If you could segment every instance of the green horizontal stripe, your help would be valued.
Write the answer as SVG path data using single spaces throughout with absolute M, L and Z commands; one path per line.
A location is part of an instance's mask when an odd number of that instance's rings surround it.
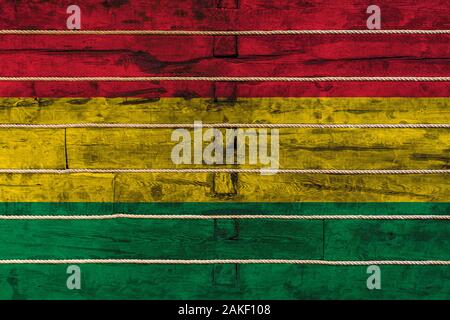
M 103 258 L 166 259 L 224 259 L 238 258 L 242 259 L 261 258 L 305 258 L 318 259 L 322 258 L 323 221 L 248 220 L 236 222 L 231 220 L 133 220 L 76 220 L 64 221 L 42 220 L 22 221 L 14 220 L 0 221 L 0 259 L 32 259 Z
M 89 220 L 67 221 L 55 220 L 0 220 L 0 259 L 130 258 L 137 259 L 249 259 L 256 258 L 350 260 L 450 260 L 450 223 L 446 221 L 369 221 L 357 220 L 343 221 L 233 220 L 121 220 Z M 366 267 L 340 267 L 300 265 L 106 265 L 80 265 L 82 273 L 82 290 L 66 289 L 66 265 L 0 265 L 0 299 L 267 299 L 450 299 L 450 266 L 382 266 L 382 291 L 369 291 L 366 286 Z M 450 203 L 133 203 L 0 203 L 1 214 L 107 214 L 116 213 L 175 214 L 404 214 L 450 214 Z
M 367 275 L 365 267 L 300 266 L 296 265 L 245 265 L 237 266 L 161 265 L 81 265 L 81 290 L 68 290 L 66 286 L 67 275 L 66 271 L 67 265 L 24 265 L 22 266 L 0 266 L 0 299 L 446 299 L 450 299 L 450 268 L 441 266 L 425 267 L 381 266 L 381 290 L 368 290 L 366 286 Z
M 58 203 L 52 202 L 2 202 L 0 206 L 0 215 L 25 215 L 29 214 L 40 215 L 84 215 L 121 213 L 140 214 L 225 214 L 266 214 L 275 215 L 280 214 L 313 215 L 331 215 L 346 214 L 369 215 L 403 215 L 450 215 L 450 203 L 402 202 L 374 202 L 368 203 L 320 202 L 265 203 L 265 202 L 246 203 L 228 202 L 206 203 L 191 202 L 163 203 L 159 202 L 149 203 L 96 203 L 62 202 Z

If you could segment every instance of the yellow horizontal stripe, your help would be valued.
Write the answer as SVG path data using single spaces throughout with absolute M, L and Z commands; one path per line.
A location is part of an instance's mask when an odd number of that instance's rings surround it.
M 446 129 L 280 129 L 279 159 L 281 168 L 310 169 L 445 169 L 450 159 L 448 152 L 450 148 L 450 130 Z M 215 167 L 210 165 L 185 164 L 177 166 L 173 164 L 171 157 L 172 150 L 178 142 L 171 142 L 172 129 L 67 129 L 67 144 L 70 168 L 168 168 Z M 251 165 L 247 163 L 240 168 L 261 167 L 260 164 Z M 204 148 L 210 142 L 203 142 Z
M 61 175 L 35 174 L 31 175 L 9 174 L 0 174 L 0 202 L 166 202 L 219 202 L 223 201 L 242 202 L 407 202 L 450 202 L 450 183 L 448 176 L 436 175 L 368 176 L 293 175 L 288 174 L 269 176 L 263 176 L 255 174 L 240 174 L 236 176 L 228 174 L 172 174 L 83 174 Z
M 47 169 L 54 168 L 65 168 L 65 163 L 64 130 L 54 130 L 40 129 L 36 130 L 16 129 L 12 130 L 4 129 L 0 131 L 0 168 L 43 168 Z
M 67 165 L 70 169 L 85 168 L 99 169 L 126 168 L 200 168 L 223 167 L 224 165 L 174 164 L 171 158 L 171 152 L 178 142 L 171 141 L 172 129 L 67 129 L 66 133 L 64 129 L 0 129 L 0 168 L 18 168 L 31 169 L 35 168 L 62 169 Z M 280 129 L 279 162 L 279 169 L 448 169 L 450 144 L 450 130 L 446 129 Z M 265 167 L 260 164 L 248 164 L 248 160 L 239 168 L 256 168 Z M 206 147 L 209 142 L 204 142 L 202 147 Z M 236 165 L 225 165 L 231 167 Z
M 443 175 L 359 176 L 302 175 L 287 174 L 270 176 L 254 174 L 172 174 L 76 174 L 66 175 L 34 174 L 0 174 L 0 202 L 104 202 L 119 201 L 123 202 L 234 201 L 312 201 L 319 202 L 450 201 L 448 176 Z M 0 123 L 22 123 L 29 124 L 94 122 L 99 123 L 193 123 L 196 119 L 208 123 L 232 122 L 244 123 L 450 123 L 449 99 L 443 98 L 262 98 L 240 99 L 235 102 L 217 102 L 207 99 L 184 99 L 172 98 L 153 100 L 117 98 L 71 99 L 37 99 L 3 98 L 0 102 Z M 450 144 L 450 132 L 446 129 L 280 129 L 280 168 L 317 169 L 448 169 Z M 172 130 L 164 129 L 4 129 L 0 131 L 0 168 L 7 168 L 87 168 L 175 168 L 169 156 L 174 143 L 169 140 Z M 195 165 L 181 165 L 177 167 L 211 168 L 215 166 Z M 240 168 L 255 167 L 241 164 Z
M 191 123 L 196 120 L 213 123 L 221 122 L 240 123 L 264 122 L 273 123 L 450 123 L 450 100 L 446 98 L 243 98 L 233 102 L 220 101 L 216 102 L 209 99 L 191 99 L 173 98 L 151 99 L 127 98 L 94 98 L 90 99 L 70 98 L 48 98 L 44 99 L 22 98 L 0 98 L 0 123 L 27 123 L 31 124 L 46 123 L 75 123 L 84 122 L 107 123 Z

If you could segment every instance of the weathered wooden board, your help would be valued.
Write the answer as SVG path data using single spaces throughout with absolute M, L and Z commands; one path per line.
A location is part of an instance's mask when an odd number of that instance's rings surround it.
M 256 214 L 275 215 L 345 215 L 350 214 L 363 215 L 367 214 L 374 215 L 447 215 L 450 209 L 450 202 L 244 202 L 226 201 L 204 202 L 86 202 L 40 202 L 0 202 L 0 213 L 7 215 L 49 215 L 53 214 L 62 215 L 85 215 L 123 213 L 137 214 L 190 215 L 194 214 L 203 215 L 218 215 L 241 214 L 252 215 Z M 216 195 L 228 196 L 231 200 L 232 194 L 217 194 Z
M 225 201 L 248 202 L 293 202 L 297 201 L 310 202 L 406 202 L 410 201 L 421 202 L 447 202 L 450 198 L 449 194 L 450 186 L 449 179 L 442 175 L 356 176 L 306 175 L 292 175 L 286 174 L 271 176 L 263 176 L 256 174 L 239 174 L 237 179 L 229 176 L 232 182 L 214 179 L 214 174 L 177 174 L 82 174 L 62 175 L 40 174 L 0 174 L 0 201 L 5 202 L 115 202 L 208 202 Z M 221 181 L 222 186 L 216 186 Z
M 134 98 L 0 98 L 0 119 L 1 123 L 47 124 L 91 122 L 98 123 L 192 123 L 199 120 L 205 123 L 332 123 L 352 123 L 356 124 L 379 123 L 446 123 L 450 118 L 450 100 L 446 98 L 348 98 L 344 97 L 332 98 L 323 97 L 319 98 L 238 98 L 231 101 L 224 99 L 217 100 L 204 98 L 166 98 L 156 99 Z
M 167 220 L 77 221 L 43 221 L 2 221 L 1 225 L 0 240 L 2 244 L 0 251 L 2 259 L 16 258 L 21 259 L 30 259 L 48 258 L 63 259 L 73 257 L 99 258 L 178 259 L 258 258 L 263 256 L 269 258 L 297 257 L 317 259 L 322 258 L 323 252 L 323 221 L 294 221 L 262 220 L 258 221 L 206 220 Z
M 448 97 L 450 93 L 450 87 L 448 82 L 318 82 L 297 83 L 293 82 L 244 82 L 234 83 L 190 81 L 163 81 L 141 82 L 100 82 L 96 81 L 82 82 L 41 82 L 23 81 L 19 82 L 9 81 L 1 81 L 0 86 L 0 97 L 81 97 L 85 98 L 96 97 L 139 97 L 152 99 L 166 97 L 177 97 L 188 98 L 203 97 L 232 99 L 237 96 L 242 97 L 382 97 Z
M 152 1 L 140 0 L 108 0 L 100 2 L 92 0 L 86 0 L 79 6 L 82 7 L 84 29 L 162 29 L 203 30 L 296 29 L 366 29 L 366 7 L 371 4 L 363 0 L 351 0 L 341 4 L 324 0 L 317 1 L 299 2 L 287 0 L 276 1 L 272 0 L 232 0 L 228 1 L 216 0 L 186 0 L 174 2 L 167 0 Z M 444 0 L 430 0 L 422 3 L 412 0 L 380 0 L 376 3 L 383 8 L 383 29 L 408 29 L 449 29 L 448 13 L 448 3 Z M 1 29 L 34 29 L 38 28 L 53 29 L 65 29 L 66 8 L 73 3 L 67 0 L 59 1 L 31 2 L 6 0 L 0 5 L 3 13 L 0 23 Z
M 86 201 L 97 202 L 112 202 L 114 199 L 114 175 L 110 174 L 90 175 L 83 174 L 67 175 L 42 175 L 38 174 L 34 175 L 26 174 L 4 174 L 0 176 L 0 200 L 3 202 L 78 202 Z
M 214 174 L 152 174 L 149 176 L 145 174 L 118 174 L 115 179 L 114 184 L 114 201 L 119 202 L 152 202 L 157 201 L 162 202 L 166 199 L 171 202 L 176 202 L 177 197 L 182 202 L 186 201 L 190 198 L 194 201 L 203 202 L 214 201 L 218 200 L 213 188 L 214 186 Z
M 393 260 L 401 260 L 407 257 L 411 260 L 435 260 L 439 259 L 446 260 L 450 259 L 450 244 L 448 237 L 450 230 L 450 224 L 446 221 L 329 221 L 325 221 L 325 240 L 324 253 L 325 259 L 334 260 L 334 259 L 351 260 L 376 260 L 380 259 Z
M 284 265 L 225 265 L 221 266 L 177 265 L 85 265 L 81 267 L 82 283 L 82 290 L 66 290 L 67 266 L 59 265 L 23 265 L 21 266 L 0 266 L 0 298 L 5 299 L 178 299 L 361 299 L 450 299 L 450 293 L 448 267 L 437 266 L 429 267 L 382 266 L 382 290 L 368 290 L 366 286 L 366 267 L 340 267 Z
M 304 83 L 300 84 L 296 83 L 276 82 L 266 82 L 262 83 L 238 83 L 235 88 L 236 94 L 242 97 L 278 97 L 282 96 L 291 97 L 383 97 L 447 97 L 450 95 L 450 86 L 448 82 L 411 83 L 399 82 L 328 82 Z M 66 86 L 67 91 L 64 90 L 62 85 L 57 87 L 53 92 L 59 95 L 65 92 L 69 94 L 77 91 Z M 52 92 L 47 86 L 39 86 L 39 92 L 47 96 Z M 27 96 L 34 94 L 26 88 L 20 88 L 20 92 Z M 0 94 L 4 90 L 0 87 Z
M 354 129 L 279 129 L 279 165 L 280 169 L 402 169 L 445 169 L 449 167 L 450 132 L 446 129 L 372 129 L 368 130 Z M 172 129 L 67 129 L 67 140 L 68 166 L 72 168 L 191 168 L 222 167 L 223 164 L 206 165 L 186 164 L 175 165 L 171 157 L 172 150 L 180 142 L 171 140 Z M 259 164 L 248 164 L 248 148 L 246 149 L 247 163 L 238 166 L 242 168 L 259 168 L 267 166 Z M 203 141 L 204 149 L 211 141 Z M 42 157 L 39 162 L 46 162 L 46 157 Z M 190 129 L 191 137 L 194 133 Z M 236 165 L 225 165 L 231 167 Z
M 444 175 L 426 175 L 368 176 L 364 175 L 354 176 L 310 175 L 289 175 L 261 176 L 245 174 L 239 174 L 238 195 L 247 201 L 311 201 L 360 202 L 358 201 L 371 202 L 410 201 L 414 202 L 427 201 L 440 201 L 447 202 L 450 184 L 448 178 Z
M 65 158 L 65 149 L 64 130 L 49 130 L 45 129 L 31 130 L 16 129 L 14 130 L 0 130 L 0 168 L 64 168 L 66 163 Z
M 349 35 L 290 36 L 251 37 L 247 36 L 238 37 L 237 56 L 221 57 L 214 54 L 214 38 L 202 36 L 166 37 L 157 36 L 135 37 L 122 36 L 116 37 L 94 36 L 10 36 L 0 36 L 1 47 L 0 54 L 0 67 L 3 76 L 70 76 L 74 77 L 105 76 L 115 77 L 150 76 L 193 76 L 218 77 L 234 76 L 239 77 L 342 76 L 446 76 L 450 71 L 450 50 L 449 45 L 450 35 L 431 36 L 427 35 L 377 35 L 373 36 Z

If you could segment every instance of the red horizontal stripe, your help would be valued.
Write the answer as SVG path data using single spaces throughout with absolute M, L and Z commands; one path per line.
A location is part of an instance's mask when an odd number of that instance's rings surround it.
M 372 35 L 368 36 L 289 36 L 237 37 L 237 57 L 214 57 L 214 37 L 122 36 L 0 36 L 0 76 L 324 76 L 449 76 L 449 35 L 431 36 L 405 35 L 386 36 Z M 110 0 L 99 1 L 86 0 L 82 5 L 82 29 L 167 29 L 214 30 L 289 29 L 365 29 L 367 1 L 349 0 L 339 4 L 331 1 L 239 0 L 239 9 L 217 8 L 217 3 L 230 4 L 233 0 L 178 1 Z M 382 83 L 378 82 L 256 83 L 221 84 L 214 90 L 212 82 L 175 82 L 163 81 L 150 83 L 90 82 L 71 83 L 57 82 L 0 82 L 0 96 L 79 97 L 105 96 L 178 97 L 212 97 L 216 91 L 217 96 L 261 97 L 342 96 L 449 96 L 449 83 Z M 448 2 L 435 0 L 420 3 L 412 0 L 377 1 L 382 9 L 382 25 L 384 29 L 449 29 Z M 2 15 L 0 29 L 64 29 L 68 1 L 30 3 L 7 0 L 0 4 Z
M 82 11 L 82 29 L 182 29 L 205 30 L 292 29 L 366 29 L 366 7 L 371 4 L 378 4 L 382 10 L 382 28 L 387 29 L 449 29 L 448 0 L 429 0 L 425 1 L 407 0 L 378 0 L 374 3 L 363 0 L 332 1 L 326 0 L 295 1 L 289 0 L 185 0 L 178 1 L 166 0 L 101 0 L 85 0 L 78 3 Z M 28 1 L 2 0 L 0 6 L 1 16 L 0 29 L 66 29 L 66 7 L 75 3 L 71 0 L 49 1 Z M 232 9 L 237 1 L 239 5 L 239 9 Z M 219 8 L 221 3 L 225 8 Z
M 212 98 L 215 92 L 218 97 L 234 98 L 233 96 L 244 97 L 450 97 L 450 82 L 444 82 L 431 83 L 409 82 L 328 82 L 306 83 L 267 82 L 259 83 L 236 83 L 218 84 L 214 91 L 214 84 L 209 82 L 161 81 L 163 82 L 82 82 L 78 83 L 70 82 L 0 82 L 0 97 L 144 97 L 149 98 L 172 97 L 179 97 L 192 98 L 197 97 Z
M 213 51 L 214 42 L 212 37 L 160 37 L 150 36 L 142 37 L 120 36 L 0 36 L 0 76 L 182 76 L 260 76 L 264 77 L 327 76 L 448 76 L 450 72 L 450 35 L 430 36 L 419 35 L 390 36 L 382 35 L 359 36 L 341 35 L 339 36 L 297 36 L 239 37 L 236 57 L 215 57 Z

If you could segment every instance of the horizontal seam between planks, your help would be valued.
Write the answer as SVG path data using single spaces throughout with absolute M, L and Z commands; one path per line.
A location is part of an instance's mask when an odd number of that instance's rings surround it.
M 281 82 L 313 82 L 332 81 L 343 82 L 347 81 L 364 82 L 368 82 L 372 81 L 377 82 L 446 82 L 450 81 L 450 77 L 410 77 L 402 76 L 394 77 L 342 76 L 305 77 L 245 77 L 199 76 L 198 77 L 168 76 L 138 76 L 134 77 L 112 76 L 98 77 L 82 76 L 27 76 L 23 77 L 7 76 L 1 76 L 0 81 L 64 81 L 68 82 L 89 81 L 128 81 L 133 82 L 156 81 L 212 81 L 235 82 L 262 82 L 266 81 Z
M 185 36 L 200 35 L 209 36 L 232 35 L 238 36 L 241 35 L 254 35 L 258 36 L 271 35 L 335 35 L 341 34 L 346 35 L 397 34 L 416 34 L 429 35 L 450 34 L 450 30 L 441 29 L 427 30 L 400 29 L 380 30 L 292 30 L 40 30 L 8 29 L 6 30 L 0 30 L 0 34 L 15 35 L 162 35 L 176 35 Z
M 2 259 L 0 262 L 1 265 L 8 264 L 145 264 L 149 265 L 154 264 L 185 264 L 194 265 L 217 264 L 294 264 L 317 265 L 344 266 L 388 265 L 450 265 L 450 261 L 446 260 L 381 260 L 359 261 L 351 261 L 309 260 L 287 259 Z
M 144 219 L 167 220 L 174 220 L 178 219 L 195 220 L 226 219 L 268 219 L 291 220 L 320 220 L 324 219 L 329 220 L 450 220 L 450 215 L 263 215 L 259 214 L 251 215 L 164 215 L 142 214 L 111 214 L 109 215 L 0 215 L 0 220 L 100 220 L 123 219 Z
M 209 128 L 300 128 L 323 129 L 342 128 L 357 129 L 384 128 L 388 129 L 415 128 L 450 128 L 450 123 L 414 123 L 408 124 L 404 123 L 398 124 L 324 124 L 302 123 L 285 123 L 281 124 L 271 123 L 204 123 L 200 124 L 190 123 L 141 123 L 80 123 L 54 124 L 38 124 L 0 123 L 0 129 L 12 129 L 16 128 L 33 129 L 52 129 L 75 128 L 139 128 L 143 129 L 174 128 L 196 128 L 200 127 Z

